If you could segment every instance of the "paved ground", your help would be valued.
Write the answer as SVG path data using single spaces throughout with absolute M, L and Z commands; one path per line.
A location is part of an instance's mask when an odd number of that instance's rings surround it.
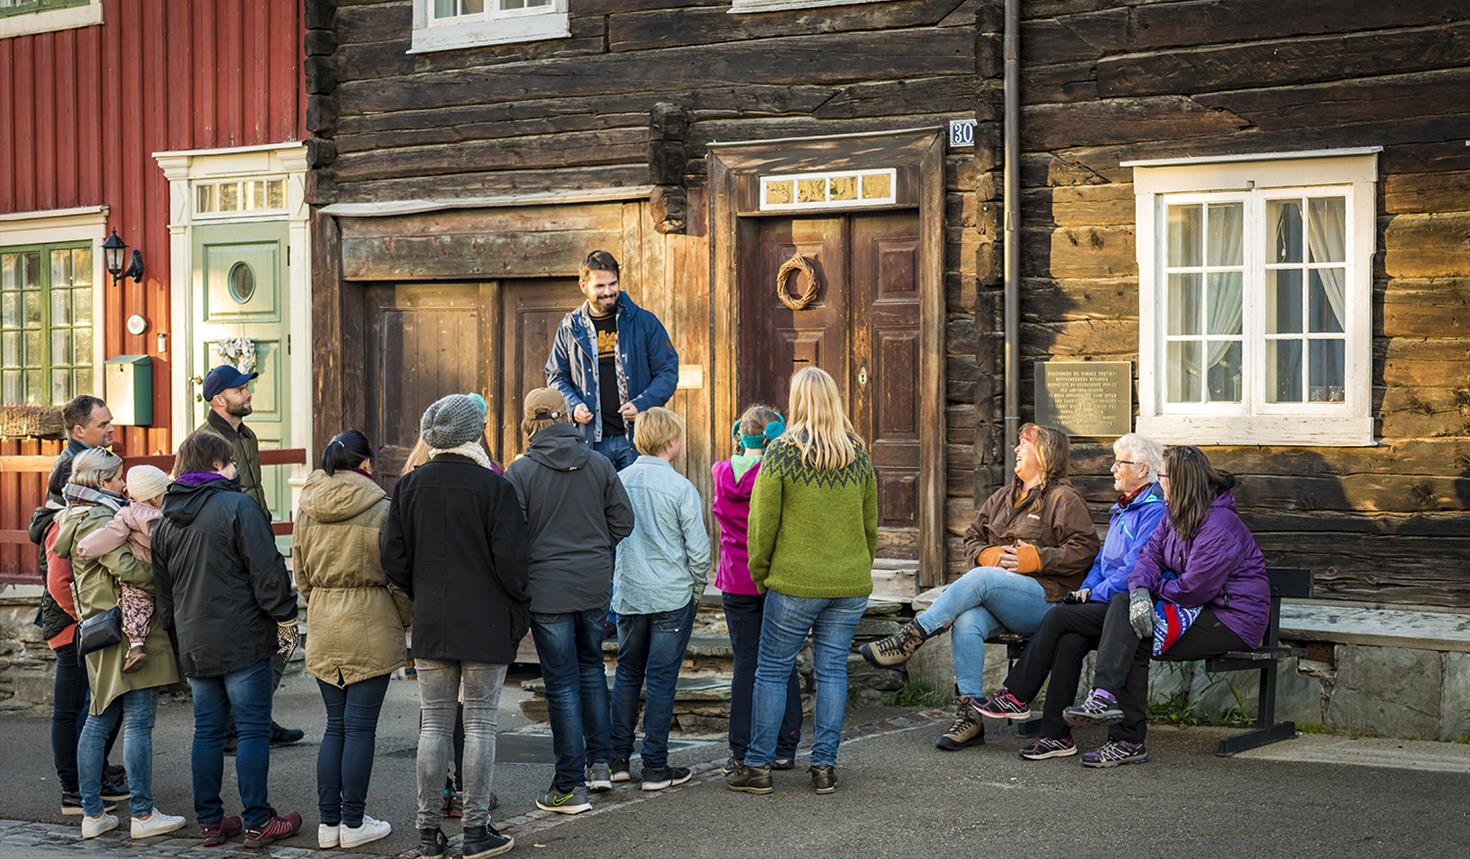
M 551 777 L 549 742 L 518 715 L 513 683 L 503 714 L 496 822 L 516 835 L 519 855 L 615 857 L 774 855 L 871 856 L 968 856 L 1009 853 L 1031 857 L 1137 856 L 1448 857 L 1470 856 L 1470 777 L 1461 765 L 1430 772 L 1423 763 L 1443 751 L 1450 762 L 1459 748 L 1427 744 L 1355 746 L 1337 738 L 1301 737 L 1286 745 L 1307 751 L 1291 761 L 1213 757 L 1214 730 L 1154 731 L 1151 764 L 1104 772 L 1083 771 L 1074 759 L 1036 763 L 1019 761 L 1008 729 L 993 732 L 989 746 L 958 753 L 938 753 L 930 743 L 942 713 L 879 709 L 854 715 L 853 739 L 843 745 L 839 793 L 824 798 L 811 794 L 804 771 L 779 774 L 774 796 L 731 795 L 720 783 L 721 743 L 692 744 L 675 753 L 674 762 L 695 767 L 696 779 L 678 789 L 647 795 L 622 787 L 591 813 L 570 819 L 534 811 L 533 796 Z M 203 850 L 192 837 L 135 842 L 114 836 L 80 845 L 76 819 L 58 816 L 46 720 L 5 715 L 0 726 L 0 858 L 75 855 L 173 857 L 244 855 L 243 849 Z M 383 718 L 369 811 L 399 826 L 391 839 L 371 846 L 376 855 L 395 855 L 412 847 L 413 755 L 417 727 L 413 684 L 394 682 Z M 314 737 L 320 726 L 320 702 L 309 680 L 291 677 L 277 698 L 281 721 L 310 729 L 308 742 L 272 754 L 272 799 L 281 809 L 299 809 L 310 824 L 302 836 L 269 852 L 276 857 L 308 857 L 314 844 Z M 188 707 L 174 702 L 162 707 L 156 737 L 155 790 L 160 808 L 189 816 Z M 1084 747 L 1098 739 L 1082 734 Z

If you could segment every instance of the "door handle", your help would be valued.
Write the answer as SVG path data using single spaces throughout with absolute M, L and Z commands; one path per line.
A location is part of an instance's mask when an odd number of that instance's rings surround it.
M 188 381 L 195 385 L 201 385 L 203 381 L 203 377 L 198 375 L 190 377 Z

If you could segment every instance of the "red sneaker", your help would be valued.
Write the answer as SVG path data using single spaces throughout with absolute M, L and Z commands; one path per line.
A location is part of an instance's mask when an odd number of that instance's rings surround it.
M 220 846 L 236 835 L 240 834 L 243 828 L 241 818 L 237 816 L 226 816 L 219 823 L 211 824 L 200 824 L 200 828 L 203 839 L 203 846 L 208 847 Z
M 265 847 L 277 841 L 292 837 L 298 833 L 302 824 L 301 816 L 294 812 L 284 816 L 274 816 L 260 827 L 245 829 L 244 847 L 254 849 Z

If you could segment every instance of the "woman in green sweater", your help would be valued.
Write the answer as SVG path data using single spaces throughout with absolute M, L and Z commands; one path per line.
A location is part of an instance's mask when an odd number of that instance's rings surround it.
M 787 681 L 808 632 L 812 634 L 816 698 L 810 774 L 818 795 L 836 791 L 835 760 L 847 702 L 847 659 L 853 635 L 872 591 L 871 571 L 877 540 L 876 475 L 870 458 L 845 413 L 837 387 L 830 374 L 810 366 L 792 376 L 786 433 L 768 448 L 752 494 L 748 535 L 749 569 L 753 583 L 766 595 L 752 705 L 752 733 L 746 757 L 727 777 L 728 789 L 757 794 L 772 792 L 771 762 L 785 703 Z

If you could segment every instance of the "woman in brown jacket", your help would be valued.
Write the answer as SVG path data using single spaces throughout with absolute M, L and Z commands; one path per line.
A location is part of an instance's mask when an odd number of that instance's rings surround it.
M 363 814 L 373 761 L 376 725 L 392 672 L 406 661 L 405 631 L 410 619 L 410 603 L 403 593 L 391 589 L 381 566 L 378 541 L 389 509 L 389 499 L 372 477 L 372 449 L 363 434 L 350 429 L 333 438 L 322 453 L 321 469 L 311 474 L 303 490 L 293 540 L 297 590 L 308 605 L 306 665 L 319 684 L 327 712 L 327 725 L 318 755 L 319 847 L 354 847 L 388 836 L 392 826 Z
M 984 742 L 983 724 L 975 705 L 984 702 L 983 675 L 986 639 L 1003 628 L 1026 636 L 1036 631 L 1048 611 L 1079 586 L 1101 546 L 1084 500 L 1068 481 L 1069 442 L 1066 435 L 1055 429 L 1029 424 L 1022 427 L 1015 451 L 1015 482 L 998 490 L 985 501 L 965 535 L 966 558 L 973 568 L 946 588 L 933 605 L 892 636 L 863 646 L 860 652 L 869 663 L 883 668 L 904 664 L 925 641 L 953 623 L 952 659 L 958 690 L 955 721 L 935 742 L 939 749 L 955 750 Z

